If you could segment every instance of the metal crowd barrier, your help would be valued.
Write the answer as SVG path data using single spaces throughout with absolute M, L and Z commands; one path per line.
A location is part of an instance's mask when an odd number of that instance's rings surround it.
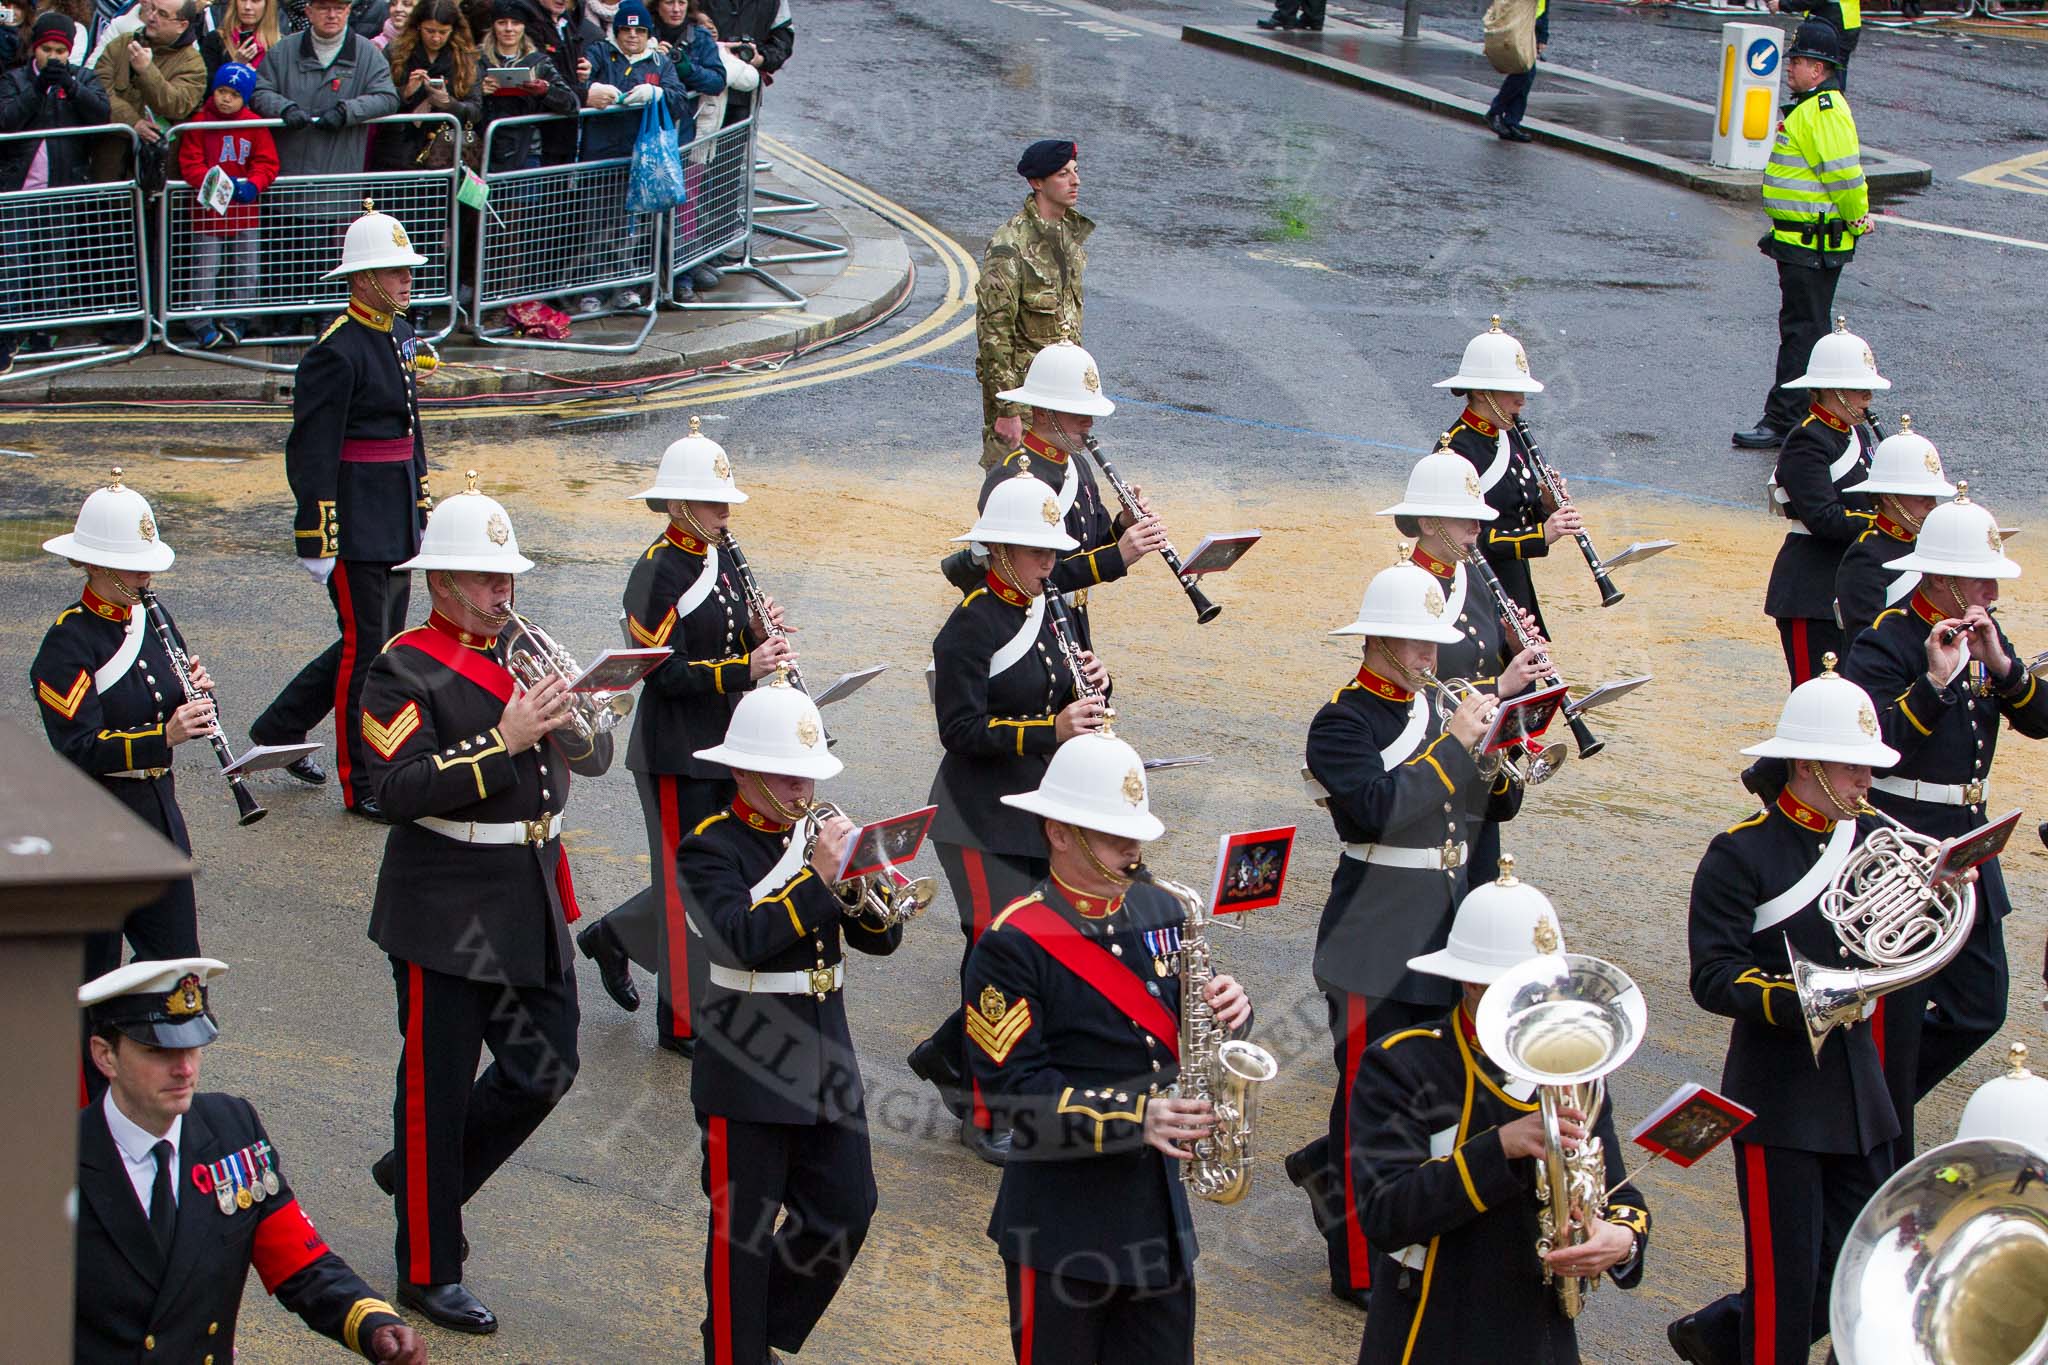
M 750 262 L 762 265 L 782 265 L 844 258 L 850 254 L 850 246 L 759 220 L 776 215 L 800 215 L 822 210 L 822 204 L 805 197 L 755 186 L 752 212 L 755 233 L 794 243 L 808 249 L 769 256 L 749 256 Z M 762 112 L 761 101 L 766 89 L 765 84 L 754 92 L 750 120 L 758 125 Z M 772 169 L 766 159 L 756 157 L 753 169 L 757 175 Z
M 339 261 L 347 226 L 364 211 L 366 201 L 402 222 L 411 245 L 427 262 L 414 270 L 410 311 L 446 309 L 447 324 L 424 338 L 437 343 L 451 333 L 455 324 L 455 197 L 461 167 L 457 167 L 435 170 L 365 171 L 347 174 L 281 175 L 254 202 L 259 225 L 236 238 L 215 238 L 235 244 L 201 255 L 202 223 L 213 215 L 172 167 L 159 207 L 156 261 L 165 288 L 157 316 L 165 348 L 179 354 L 277 373 L 291 373 L 296 365 L 253 358 L 233 350 L 201 350 L 194 333 L 210 319 L 284 319 L 282 332 L 243 340 L 251 346 L 304 346 L 317 339 L 317 332 L 291 325 L 303 317 L 321 328 L 348 305 L 349 279 L 325 277 Z M 461 128 L 452 114 L 399 114 L 372 121 L 370 127 L 444 124 L 458 138 Z M 238 250 L 254 261 L 247 293 L 236 293 L 226 276 Z M 196 120 L 172 129 L 178 135 L 201 136 L 207 124 Z M 280 120 L 237 121 L 233 126 L 283 128 Z
M 132 358 L 146 350 L 152 333 L 148 264 L 143 246 L 143 195 L 132 175 L 125 180 L 0 193 L 0 332 L 13 334 L 18 344 L 39 333 L 49 334 L 50 348 L 16 358 L 15 368 L 0 378 L 3 385 Z M 131 159 L 139 136 L 125 124 L 0 133 L 0 143 L 77 141 L 76 155 L 90 158 L 94 144 L 105 137 L 123 141 Z M 133 344 L 104 341 L 59 345 L 55 335 L 60 329 L 130 327 L 137 332 Z
M 751 117 L 719 129 L 684 146 L 684 158 L 691 189 L 690 200 L 670 214 L 670 262 L 667 278 L 667 301 L 683 311 L 749 311 L 775 309 L 802 309 L 808 306 L 803 294 L 768 273 L 751 255 L 751 242 L 758 227 L 754 220 L 755 120 Z M 737 254 L 737 263 L 713 267 L 723 276 L 741 275 L 752 278 L 774 292 L 779 298 L 708 301 L 683 294 L 680 282 L 691 268 L 727 254 Z

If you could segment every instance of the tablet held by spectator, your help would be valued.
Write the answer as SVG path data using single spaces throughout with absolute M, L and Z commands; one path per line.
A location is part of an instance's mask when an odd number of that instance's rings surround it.
M 192 208 L 191 267 L 196 307 L 210 310 L 218 301 L 226 311 L 255 299 L 261 221 L 256 201 L 280 172 L 274 138 L 246 103 L 256 87 L 256 72 L 244 64 L 228 63 L 215 72 L 208 102 L 200 116 L 207 122 L 182 134 L 178 141 L 179 173 L 196 192 Z M 217 315 L 194 324 L 193 335 L 203 349 L 238 346 L 245 330 L 243 318 Z M 226 183 L 225 203 L 210 197 L 208 179 Z

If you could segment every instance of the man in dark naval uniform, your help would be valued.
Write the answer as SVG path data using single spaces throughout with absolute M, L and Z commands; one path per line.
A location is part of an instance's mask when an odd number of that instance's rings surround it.
M 316 1331 L 369 1360 L 394 1365 L 423 1365 L 428 1355 L 417 1334 L 325 1244 L 284 1178 L 281 1159 L 248 1101 L 222 1093 L 197 1093 L 201 1049 L 219 1036 L 204 984 L 228 970 L 222 961 L 197 957 L 166 961 L 134 961 L 81 987 L 95 1066 L 107 1083 L 105 1098 L 79 1113 L 75 1359 L 79 1365 L 122 1365 L 142 1359 L 225 1365 L 236 1357 L 235 1328 L 248 1271 L 254 1266 L 265 1290 Z
M 1107 709 L 1108 675 L 1094 655 L 1069 638 L 1084 675 L 1077 680 L 1061 640 L 1063 604 L 1050 584 L 1058 553 L 1076 549 L 1051 486 L 1021 472 L 1004 480 L 990 493 L 973 528 L 958 540 L 985 544 L 990 559 L 986 579 L 956 607 L 934 642 L 933 697 L 944 756 L 928 797 L 939 809 L 931 832 L 967 941 L 962 956 L 963 1004 L 909 1055 L 913 1072 L 936 1086 L 947 1104 L 963 1117 L 960 1139 L 987 1161 L 1000 1164 L 1008 1144 L 967 1073 L 963 1033 L 965 1014 L 975 1003 L 964 995 L 966 962 L 975 941 L 1001 909 L 1046 876 L 1046 847 L 1037 821 L 1001 803 L 1000 797 L 1032 789 L 1060 744 L 1102 725 Z
M 1958 488 L 1945 480 L 1940 454 L 1931 441 L 1912 429 L 1911 414 L 1901 414 L 1899 431 L 1879 442 L 1864 480 L 1845 489 L 1845 493 L 1863 494 L 1874 499 L 1874 523 L 1847 548 L 1837 569 L 1835 585 L 1836 617 L 1848 645 L 1886 609 L 1899 604 L 1918 585 L 1919 574 L 1894 570 L 1891 563 L 1910 552 L 1924 520 L 1941 499 L 1954 496 Z
M 571 1086 L 578 1069 L 578 1010 L 569 923 L 578 917 L 571 871 L 559 836 L 573 773 L 598 777 L 613 757 L 609 733 L 578 734 L 565 679 L 551 677 L 526 690 L 507 668 L 513 576 L 529 569 L 503 507 L 476 490 L 472 471 L 469 489 L 442 502 L 415 557 L 397 567 L 425 571 L 433 606 L 427 624 L 397 636 L 378 658 L 364 687 L 362 725 L 370 789 L 393 822 L 378 877 L 369 935 L 391 958 L 403 1044 L 393 1108 L 394 1148 L 373 1165 L 372 1178 L 395 1199 L 399 1301 L 456 1331 L 491 1333 L 498 1321 L 462 1284 L 463 1206 L 542 1123 Z M 480 1077 L 476 1068 L 484 1045 L 494 1060 Z
M 1463 996 L 1446 1019 L 1388 1034 L 1366 1050 L 1354 1092 L 1360 1138 L 1351 1155 L 1366 1234 L 1384 1254 L 1375 1273 L 1359 1365 L 1483 1365 L 1512 1360 L 1521 1365 L 1575 1365 L 1580 1358 L 1574 1324 L 1558 1306 L 1554 1276 L 1595 1279 L 1607 1273 L 1624 1289 L 1639 1284 L 1650 1221 L 1645 1202 L 1624 1178 L 1624 1159 L 1608 1103 L 1589 1126 L 1601 1145 L 1607 1184 L 1614 1187 L 1591 1218 L 1583 1242 L 1536 1256 L 1540 1228 L 1535 1166 L 1546 1145 L 1534 1084 L 1508 1075 L 1480 1047 L 1474 1021 L 1487 987 L 1536 954 L 1565 951 L 1557 920 L 1547 896 L 1513 876 L 1513 858 L 1501 858 L 1499 880 L 1475 887 L 1461 902 L 1445 948 L 1409 960 L 1409 968 L 1457 982 Z M 1560 1133 L 1568 1143 L 1583 1141 L 1589 1129 L 1580 1110 L 1560 1110 Z M 1468 1290 L 1482 1285 L 1485 1307 L 1477 1310 Z
M 1504 776 L 1481 778 L 1472 756 L 1500 703 L 1491 693 L 1475 689 L 1445 723 L 1421 674 L 1435 670 L 1438 648 L 1461 642 L 1437 579 L 1412 563 L 1381 570 L 1367 587 L 1357 621 L 1331 633 L 1365 637 L 1358 673 L 1319 710 L 1307 734 L 1305 775 L 1312 794 L 1328 811 L 1344 848 L 1317 931 L 1313 976 L 1325 995 L 1337 1074 L 1328 1132 L 1286 1158 L 1287 1173 L 1310 1196 L 1327 1245 L 1333 1295 L 1364 1307 L 1371 1287 L 1371 1254 L 1357 1213 L 1360 1203 L 1348 1154 L 1358 1141 L 1352 1091 L 1362 1057 L 1374 1038 L 1440 1016 L 1457 998 L 1445 981 L 1406 969 L 1406 959 L 1442 947 L 1466 885 L 1470 843 L 1480 822 L 1510 819 L 1520 804 L 1520 788 Z
M 1868 475 L 1876 430 L 1867 424 L 1873 391 L 1891 387 L 1877 371 L 1869 347 L 1838 318 L 1836 331 L 1815 344 L 1807 372 L 1785 386 L 1814 391 L 1806 418 L 1785 438 L 1770 485 L 1771 506 L 1792 523 L 1772 568 L 1764 608 L 1777 624 L 1793 687 L 1816 675 L 1822 655 L 1847 656 L 1849 643 L 1833 612 L 1836 576 L 1846 549 L 1873 524 L 1872 500 L 1868 492 L 1851 492 Z
M 251 738 L 262 744 L 297 743 L 330 710 L 334 713 L 337 772 L 346 808 L 373 819 L 383 818 L 367 776 L 367 757 L 358 722 L 364 679 L 386 642 L 405 627 L 410 577 L 393 567 L 418 551 L 424 518 L 432 506 L 414 372 L 432 367 L 403 315 L 410 299 L 412 268 L 423 264 L 396 218 L 367 211 L 350 226 L 336 274 L 350 277 L 349 307 L 302 357 L 295 375 L 292 428 L 286 443 L 286 472 L 297 506 L 293 533 L 299 562 L 326 585 L 339 622 L 340 638 L 304 667 L 250 727 Z M 326 775 L 309 757 L 286 768 L 303 782 L 323 783 Z
M 969 1056 L 981 1093 L 1014 1137 L 987 1232 L 1004 1261 L 1013 1353 L 1020 1365 L 1182 1365 L 1194 1359 L 1194 1261 L 1198 1251 L 1181 1165 L 1218 1126 L 1212 1102 L 1180 1095 L 1185 907 L 1141 867 L 1143 845 L 1164 833 L 1152 811 L 1138 752 L 1105 730 L 1063 744 L 1035 789 L 1001 799 L 1042 823 L 1051 871 L 1030 893 L 1006 905 L 975 945 L 967 968 Z M 1251 1005 L 1236 979 L 1221 973 L 1209 977 L 1202 998 L 1225 1038 L 1241 1034 L 1251 1021 Z
M 1670 1344 L 1681 1359 L 1700 1365 L 1805 1361 L 1812 1343 L 1828 1331 L 1830 1286 L 1842 1242 L 1856 1216 L 1892 1168 L 1891 1147 L 1900 1130 L 1879 1054 L 1879 1021 L 1832 1032 L 1815 1055 L 1792 977 L 1788 949 L 1833 968 L 1865 965 L 1847 952 L 1817 902 L 1868 831 L 1872 817 L 1858 817 L 1874 768 L 1889 767 L 1900 756 L 1879 739 L 1878 713 L 1866 691 L 1833 672 L 1831 658 L 1821 675 L 1798 686 L 1787 699 L 1773 737 L 1742 752 L 1789 763 L 1789 774 L 1770 804 L 1713 839 L 1692 882 L 1689 929 L 1692 995 L 1701 1008 L 1733 1019 L 1721 1089 L 1757 1115 L 1734 1139 L 1736 1184 L 1744 1221 L 1747 1285 L 1667 1327 Z
M 882 957 L 898 949 L 903 930 L 841 900 L 833 883 L 855 829 L 843 816 L 812 814 L 817 782 L 837 775 L 844 765 L 829 753 L 817 707 L 778 670 L 772 682 L 745 694 L 720 744 L 698 751 L 699 759 L 728 766 L 736 789 L 729 807 L 698 822 L 678 854 L 678 872 L 709 963 L 690 1092 L 702 1136 L 703 1182 L 712 1214 L 703 1267 L 708 1311 L 701 1328 L 707 1362 L 764 1362 L 801 1349 L 851 1268 L 877 1205 L 862 1082 L 845 1009 L 846 947 Z
M 795 660 L 787 639 L 768 630 L 782 625 L 781 608 L 765 598 L 770 621 L 754 620 L 725 533 L 733 504 L 745 502 L 724 449 L 700 433 L 699 419 L 690 418 L 690 434 L 667 447 L 654 485 L 638 496 L 668 519 L 663 534 L 638 556 L 624 594 L 625 625 L 632 647 L 672 649 L 672 656 L 648 676 L 636 712 L 626 761 L 640 796 L 649 849 L 652 884 L 577 934 L 577 944 L 598 965 L 605 990 L 622 1009 L 637 1010 L 640 1001 L 628 962 L 656 974 L 658 985 L 657 1045 L 686 1056 L 694 1052 L 693 1005 L 704 996 L 704 963 L 688 923 L 674 856 L 682 840 L 700 821 L 730 804 L 735 788 L 725 767 L 696 758 L 696 751 L 718 743 L 739 700 L 780 664 Z
M 1450 431 L 1449 447 L 1468 459 L 1478 473 L 1482 495 L 1499 517 L 1483 529 L 1479 547 L 1511 598 L 1545 630 L 1529 561 L 1547 556 L 1551 543 L 1584 530 L 1579 512 L 1569 505 L 1549 510 L 1520 416 L 1529 394 L 1543 392 L 1544 385 L 1532 377 L 1524 349 L 1516 338 L 1502 331 L 1496 314 L 1488 330 L 1469 341 L 1457 374 L 1434 385 L 1466 398 L 1464 412 Z

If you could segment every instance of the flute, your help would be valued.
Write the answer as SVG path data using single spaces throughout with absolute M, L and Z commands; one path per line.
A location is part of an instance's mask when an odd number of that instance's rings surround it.
M 143 587 L 139 595 L 147 619 L 169 657 L 187 703 L 202 700 L 204 696 L 193 683 L 188 655 L 178 642 L 169 617 L 153 590 Z M 267 813 L 248 790 L 241 773 L 227 773 L 226 778 L 239 812 L 238 825 L 247 826 L 263 819 Z M 220 726 L 218 700 L 207 737 L 223 770 L 232 765 L 235 757 Z

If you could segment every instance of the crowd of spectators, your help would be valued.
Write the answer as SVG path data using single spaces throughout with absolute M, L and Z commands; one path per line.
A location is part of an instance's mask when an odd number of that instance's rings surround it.
M 663 101 L 683 143 L 750 115 L 754 93 L 790 57 L 795 35 L 785 0 L 262 0 L 0 0 L 0 133 L 123 124 L 136 136 L 0 141 L 0 192 L 137 178 L 152 193 L 172 175 L 196 191 L 189 234 L 193 268 L 203 274 L 197 306 L 214 313 L 192 329 L 203 347 L 234 346 L 251 333 L 234 314 L 288 244 L 267 239 L 262 198 L 275 177 L 423 168 L 507 171 L 630 158 L 646 104 Z M 52 245 L 19 240 L 24 230 L 0 222 L 0 307 L 35 307 L 38 256 Z M 628 226 L 580 222 L 572 250 L 586 260 L 616 257 Z M 693 196 L 708 176 L 737 171 L 745 147 L 738 143 L 685 172 Z M 578 313 L 642 306 L 638 290 L 570 299 Z M 522 115 L 575 113 L 588 116 L 483 134 L 494 122 Z M 458 125 L 369 124 L 400 112 L 451 115 Z M 680 283 L 684 290 L 715 288 L 721 275 L 707 264 Z M 20 332 L 0 332 L 0 373 L 11 367 Z M 231 126 L 188 130 L 173 141 L 171 128 L 194 120 Z M 303 241 L 310 224 L 293 222 L 290 235 Z M 283 127 L 241 126 L 276 119 Z

